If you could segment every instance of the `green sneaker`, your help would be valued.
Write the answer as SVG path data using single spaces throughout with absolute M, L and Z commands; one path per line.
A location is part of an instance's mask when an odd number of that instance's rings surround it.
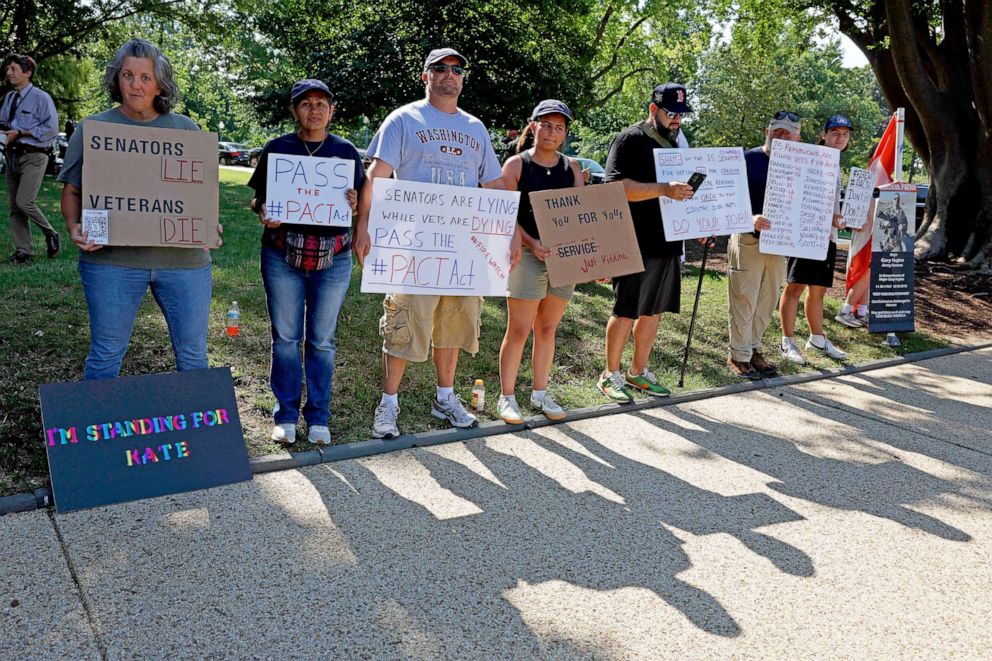
M 626 385 L 634 388 L 643 393 L 658 397 L 666 397 L 670 395 L 670 391 L 663 387 L 654 375 L 646 367 L 641 374 L 636 376 L 630 374 L 629 370 L 626 370 L 624 374 Z
M 605 372 L 597 383 L 597 387 L 603 394 L 616 403 L 625 404 L 633 402 L 633 397 L 624 383 L 623 376 L 619 370 L 614 372 Z

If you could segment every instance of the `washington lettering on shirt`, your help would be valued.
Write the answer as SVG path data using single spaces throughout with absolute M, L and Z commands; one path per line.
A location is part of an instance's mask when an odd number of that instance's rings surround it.
M 388 116 L 371 140 L 368 151 L 370 157 L 382 160 L 391 165 L 400 179 L 439 184 L 473 187 L 500 178 L 501 170 L 484 123 L 460 109 L 453 113 L 443 112 L 435 108 L 426 100 L 419 100 L 397 109 Z

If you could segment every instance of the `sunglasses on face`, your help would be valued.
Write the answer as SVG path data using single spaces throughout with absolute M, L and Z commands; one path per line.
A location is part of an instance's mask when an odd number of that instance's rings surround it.
M 660 108 L 659 111 L 664 114 L 665 114 L 667 118 L 671 119 L 680 118 L 684 117 L 687 113 L 669 111 L 663 108 Z
M 429 65 L 428 69 L 437 74 L 441 74 L 445 73 L 450 69 L 451 73 L 456 76 L 463 76 L 466 72 L 465 68 L 459 65 L 451 65 L 443 63 L 437 63 Z
M 800 117 L 797 113 L 789 111 L 779 111 L 775 113 L 774 118 L 776 120 L 788 119 L 789 121 L 800 122 Z

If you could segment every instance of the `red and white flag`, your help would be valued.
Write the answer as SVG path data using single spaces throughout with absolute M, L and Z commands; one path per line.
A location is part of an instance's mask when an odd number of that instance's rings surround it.
M 875 188 L 892 182 L 896 161 L 897 152 L 901 150 L 900 140 L 898 111 L 892 116 L 884 133 L 869 162 L 868 171 L 875 174 Z M 846 291 L 850 291 L 854 284 L 868 273 L 871 263 L 871 247 L 872 225 L 868 224 L 863 232 L 853 232 L 848 261 L 848 268 L 846 278 Z M 869 211 L 869 223 L 873 214 L 874 203 Z

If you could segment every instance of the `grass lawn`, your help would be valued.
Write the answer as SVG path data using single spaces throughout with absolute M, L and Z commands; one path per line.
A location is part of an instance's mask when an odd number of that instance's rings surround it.
M 61 231 L 65 251 L 52 260 L 45 259 L 42 234 L 34 230 L 36 260 L 29 266 L 0 265 L 0 288 L 4 301 L 4 321 L 0 328 L 0 353 L 6 362 L 0 381 L 0 496 L 28 490 L 47 484 L 47 468 L 42 438 L 38 385 L 80 379 L 88 345 L 88 317 L 77 270 L 76 251 L 68 239 L 59 211 L 59 187 L 48 177 L 39 200 L 50 221 Z M 247 448 L 253 457 L 280 450 L 268 440 L 274 399 L 268 386 L 269 328 L 258 262 L 260 225 L 248 208 L 247 171 L 221 169 L 220 211 L 226 245 L 214 254 L 214 282 L 208 351 L 211 365 L 232 367 Z M 339 322 L 331 429 L 336 444 L 369 438 L 372 414 L 380 395 L 380 341 L 378 330 L 382 296 L 359 293 L 360 272 L 356 266 Z M 550 383 L 558 401 L 570 409 L 607 402 L 594 386 L 602 364 L 604 327 L 613 303 L 609 285 L 593 283 L 578 287 L 559 330 L 557 358 Z M 732 383 L 724 364 L 728 350 L 726 278 L 724 274 L 707 270 L 684 391 Z M 468 400 L 474 378 L 484 378 L 487 388 L 487 411 L 482 419 L 494 419 L 498 382 L 497 354 L 505 326 L 505 302 L 491 297 L 485 303 L 480 353 L 461 357 L 455 389 Z M 149 295 L 140 311 L 122 373 L 130 375 L 173 370 L 174 364 L 163 317 Z M 683 283 L 683 314 L 664 317 L 651 367 L 665 385 L 675 391 L 699 271 L 689 264 Z M 858 363 L 947 345 L 942 339 L 919 333 L 904 336 L 901 348 L 884 346 L 880 338 L 829 323 L 830 338 Z M 433 367 L 430 363 L 409 366 L 401 393 L 400 431 L 417 432 L 437 427 L 429 412 L 434 385 Z M 232 300 L 238 300 L 242 312 L 240 337 L 230 339 L 225 334 L 225 316 Z M 834 366 L 831 360 L 812 356 L 807 366 L 782 365 L 784 375 Z M 0 225 L 4 258 L 13 251 L 5 219 Z M 530 370 L 521 369 L 518 393 L 529 392 Z M 837 313 L 840 301 L 827 299 L 828 319 Z M 0 197 L 0 217 L 8 218 L 6 194 Z M 796 337 L 809 333 L 801 314 Z M 781 329 L 774 323 L 766 338 L 776 338 Z

